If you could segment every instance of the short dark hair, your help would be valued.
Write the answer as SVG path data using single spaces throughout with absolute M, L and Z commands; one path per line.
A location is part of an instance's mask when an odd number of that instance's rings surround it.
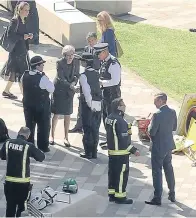
M 113 100 L 111 104 L 111 107 L 113 112 L 117 111 L 119 106 L 120 106 L 121 102 L 123 102 L 123 99 L 121 98 L 117 98 Z
M 30 135 L 30 129 L 27 127 L 21 127 L 18 133 L 18 135 L 25 136 Z
M 167 95 L 164 93 L 163 92 L 155 94 L 155 98 L 161 99 L 162 101 L 166 103 L 167 101 Z
M 86 37 L 87 41 L 89 38 L 93 38 L 97 39 L 97 34 L 94 32 L 89 32 Z

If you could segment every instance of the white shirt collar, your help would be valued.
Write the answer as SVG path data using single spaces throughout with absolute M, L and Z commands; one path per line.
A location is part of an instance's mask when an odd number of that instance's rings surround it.
M 160 109 L 165 106 L 167 105 L 165 104 L 163 105 L 158 109 Z
M 41 72 L 35 69 L 36 70 L 31 70 L 29 71 L 29 75 L 34 75 L 38 73 L 42 74 L 41 73 Z
M 107 61 L 111 58 L 111 54 L 110 54 L 106 57 L 105 61 Z

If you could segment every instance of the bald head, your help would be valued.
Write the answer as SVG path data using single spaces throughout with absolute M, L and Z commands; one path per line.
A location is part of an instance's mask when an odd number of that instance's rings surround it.
M 18 135 L 23 136 L 27 139 L 29 138 L 30 133 L 30 129 L 27 127 L 21 127 L 18 133 Z

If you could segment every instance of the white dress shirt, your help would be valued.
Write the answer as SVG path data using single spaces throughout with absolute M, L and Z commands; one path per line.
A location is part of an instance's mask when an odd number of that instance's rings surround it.
M 39 85 L 41 89 L 45 89 L 46 90 L 50 93 L 53 93 L 55 88 L 53 82 L 50 81 L 48 77 L 44 75 L 44 77 L 43 75 L 40 81 L 40 84 Z M 29 71 L 29 75 L 33 75 L 32 76 L 36 74 L 37 73 L 42 73 L 36 70 L 32 70 L 34 71 Z
M 79 80 L 82 90 L 83 94 L 84 94 L 85 100 L 87 104 L 92 111 L 101 111 L 101 101 L 94 101 L 92 100 L 91 89 L 87 81 L 87 78 L 85 74 L 81 74 Z
M 120 67 L 119 63 L 115 62 L 117 63 L 111 64 L 110 65 L 108 69 L 108 73 L 112 74 L 111 75 L 111 79 L 109 80 L 102 80 L 102 86 L 104 87 L 108 87 L 115 86 L 119 84 L 121 80 L 121 65 Z M 109 54 L 109 56 L 104 60 L 107 61 L 111 58 L 111 54 Z

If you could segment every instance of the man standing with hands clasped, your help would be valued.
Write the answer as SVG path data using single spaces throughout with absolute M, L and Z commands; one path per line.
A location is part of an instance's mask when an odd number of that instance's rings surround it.
M 177 118 L 175 110 L 172 109 L 167 106 L 167 95 L 164 93 L 160 93 L 155 95 L 154 102 L 155 106 L 159 109 L 153 116 L 151 123 L 149 126 L 149 132 L 152 142 L 151 156 L 152 172 L 154 191 L 154 198 L 150 201 L 145 201 L 146 204 L 155 205 L 161 205 L 161 200 L 163 188 L 162 187 L 162 168 L 164 169 L 165 175 L 169 190 L 169 195 L 168 199 L 172 202 L 175 202 L 175 181 L 172 163 L 172 151 L 175 147 L 173 136 L 173 131 L 175 131 L 177 127 Z

